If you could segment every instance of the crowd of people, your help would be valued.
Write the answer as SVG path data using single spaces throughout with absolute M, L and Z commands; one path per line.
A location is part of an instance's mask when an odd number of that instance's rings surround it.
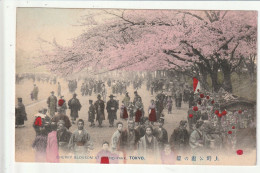
M 97 153 L 97 162 L 100 163 L 103 157 L 109 157 L 137 155 L 145 157 L 147 162 L 154 160 L 167 164 L 174 164 L 176 160 L 176 156 L 185 153 L 200 153 L 209 151 L 217 152 L 224 148 L 229 149 L 235 149 L 238 129 L 251 127 L 254 120 L 252 110 L 246 110 L 228 111 L 220 107 L 220 100 L 215 94 L 205 91 L 193 91 L 186 84 L 184 88 L 178 87 L 174 88 L 162 86 L 152 86 L 156 83 L 151 83 L 147 90 L 156 95 L 155 99 L 151 99 L 147 112 L 144 110 L 143 99 L 139 94 L 138 91 L 134 91 L 134 99 L 130 98 L 127 88 L 131 82 L 114 81 L 108 80 L 107 87 L 111 87 L 113 91 L 106 102 L 107 92 L 105 82 L 99 81 L 83 82 L 80 92 L 82 96 L 91 95 L 93 89 L 98 98 L 94 101 L 89 99 L 88 118 L 89 126 L 92 128 L 96 126 L 96 121 L 99 128 L 105 127 L 102 124 L 105 119 L 105 114 L 107 114 L 110 129 L 115 126 L 114 122 L 118 119 L 117 114 L 120 114 L 121 121 L 127 120 L 127 127 L 123 128 L 123 122 L 116 122 L 116 130 L 111 138 L 111 142 L 106 141 L 102 143 L 102 150 Z M 36 133 L 36 137 L 32 146 L 36 150 L 35 161 L 59 162 L 59 156 L 62 153 L 74 152 L 74 155 L 87 155 L 95 148 L 91 140 L 91 136 L 85 128 L 86 122 L 79 118 L 78 112 L 80 111 L 82 106 L 75 92 L 72 97 L 67 103 L 63 96 L 58 93 L 60 98 L 58 100 L 53 91 L 47 100 L 47 104 L 48 108 L 39 110 L 35 117 L 33 125 Z M 165 108 L 168 114 L 172 114 L 174 99 L 176 109 L 181 109 L 183 101 L 189 105 L 188 115 L 181 120 L 178 127 L 174 129 L 170 135 L 164 127 L 165 119 Z M 20 97 L 16 109 L 16 127 L 22 127 L 26 118 L 26 110 Z M 122 86 L 118 91 L 125 94 L 123 101 L 115 100 L 113 94 L 118 93 L 113 90 L 113 85 Z M 72 133 L 69 129 L 73 124 L 77 124 L 78 129 Z M 113 163 L 118 163 L 120 160 L 109 160 Z M 67 109 L 70 109 L 70 115 L 66 116 Z

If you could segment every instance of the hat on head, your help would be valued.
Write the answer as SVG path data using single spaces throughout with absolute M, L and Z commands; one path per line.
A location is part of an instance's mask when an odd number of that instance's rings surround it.
M 99 94 L 98 93 L 97 98 L 101 98 L 101 95 Z
M 134 91 L 135 94 L 137 94 L 137 91 Z
M 18 101 L 22 101 L 22 98 L 18 98 Z
M 111 94 L 109 97 L 110 98 L 116 97 Z
M 76 92 L 75 94 L 74 92 L 73 96 L 77 96 Z
M 51 93 L 54 93 L 54 91 L 51 91 Z
M 92 103 L 93 101 L 94 100 L 90 100 L 88 101 Z
M 164 119 L 165 121 L 164 117 L 160 117 L 159 120 L 160 123 L 164 123 Z
M 183 126 L 188 122 L 185 120 L 181 120 L 180 123 L 181 126 Z

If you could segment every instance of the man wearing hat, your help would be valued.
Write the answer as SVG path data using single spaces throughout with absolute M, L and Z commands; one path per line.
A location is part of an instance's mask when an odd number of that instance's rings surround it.
M 175 129 L 174 130 L 170 138 L 170 143 L 172 150 L 177 151 L 175 152 L 180 153 L 186 150 L 189 144 L 189 135 L 187 129 L 186 130 L 187 125 L 187 121 L 183 120 L 181 120 L 179 125 L 180 126 Z
M 52 95 L 48 97 L 47 102 L 49 110 L 50 115 L 52 118 L 55 114 L 56 111 L 57 113 L 57 98 L 54 94 L 54 91 L 52 91 L 51 94 Z
M 80 103 L 79 99 L 76 98 L 77 94 L 75 92 L 73 95 L 73 98 L 69 100 L 68 104 L 70 111 L 71 109 L 71 114 L 70 114 L 72 122 L 72 124 L 75 124 L 76 119 L 80 116 L 78 116 L 78 111 L 80 111 L 81 107 L 82 107 Z
M 117 115 L 116 114 L 119 107 L 118 104 L 118 102 L 112 98 L 116 97 L 111 94 L 109 97 L 110 99 L 107 103 L 106 109 L 108 113 L 108 117 L 110 126 L 108 127 L 113 127 L 114 125 L 114 120 L 117 119 Z
M 61 120 L 63 120 L 65 124 L 64 124 L 67 129 L 69 129 L 71 127 L 71 123 L 69 117 L 65 114 L 63 112 L 61 108 L 58 108 L 58 114 L 57 114 L 52 118 L 52 122 L 56 122 L 57 123 Z
M 138 98 L 141 98 L 139 94 L 138 95 L 137 91 L 134 91 L 134 95 L 135 95 L 133 102 L 134 106 L 135 104 L 138 100 Z M 142 99 L 141 100 L 142 102 Z
M 99 125 L 99 127 L 102 127 L 102 121 L 105 120 L 105 113 L 104 115 L 105 104 L 103 100 L 101 100 L 101 96 L 102 95 L 98 94 L 97 99 L 98 99 L 94 104 L 95 109 L 97 117 L 96 115 L 96 121 L 98 121 Z
M 22 102 L 22 98 L 18 98 L 18 103 L 16 107 L 15 108 L 15 118 L 16 116 L 15 122 L 16 126 L 14 127 L 25 127 L 24 124 L 24 120 L 27 120 L 27 113 L 26 113 L 24 104 Z
M 163 150 L 164 146 L 164 145 L 168 143 L 168 135 L 167 130 L 163 127 L 164 123 L 164 117 L 161 117 L 159 120 L 159 127 L 153 130 L 155 131 L 153 132 L 155 137 L 156 137 L 157 140 L 159 145 L 159 149 L 162 150 Z

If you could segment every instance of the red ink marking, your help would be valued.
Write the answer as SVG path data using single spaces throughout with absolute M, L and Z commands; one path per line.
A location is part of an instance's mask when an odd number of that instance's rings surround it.
M 227 111 L 223 110 L 225 111 L 221 111 L 223 112 L 220 114 L 225 115 L 227 114 Z
M 204 94 L 200 94 L 200 98 L 204 98 Z
M 189 114 L 189 118 L 193 118 L 193 114 Z
M 217 116 L 221 118 L 222 116 L 223 115 L 218 113 Z
M 241 150 L 237 150 L 237 155 L 243 155 L 243 150 L 239 149 Z
M 242 112 L 242 110 L 239 110 L 238 113 L 241 114 Z
M 232 129 L 235 129 L 235 126 L 232 126 Z
M 107 157 L 101 157 L 101 162 L 99 163 L 104 164 L 109 164 L 109 158 Z
M 232 134 L 232 131 L 228 131 L 228 134 Z
M 206 99 L 209 99 L 211 97 L 207 96 L 206 95 Z
M 193 109 L 193 111 L 198 111 L 198 107 L 196 106 L 194 106 Z
M 218 115 L 219 114 L 219 110 L 215 110 L 215 114 Z

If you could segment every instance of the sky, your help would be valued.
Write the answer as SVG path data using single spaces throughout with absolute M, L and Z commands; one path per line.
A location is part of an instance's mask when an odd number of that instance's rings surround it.
M 58 43 L 65 46 L 69 46 L 71 43 L 70 39 L 76 37 L 82 33 L 86 28 L 82 26 L 79 26 L 81 17 L 89 11 L 89 9 L 69 9 L 47 8 L 17 8 L 17 16 L 16 49 L 16 73 L 25 72 L 42 71 L 44 68 L 33 69 L 30 60 L 35 57 L 39 56 L 39 49 L 40 45 L 39 38 L 49 41 L 51 41 L 55 38 Z

